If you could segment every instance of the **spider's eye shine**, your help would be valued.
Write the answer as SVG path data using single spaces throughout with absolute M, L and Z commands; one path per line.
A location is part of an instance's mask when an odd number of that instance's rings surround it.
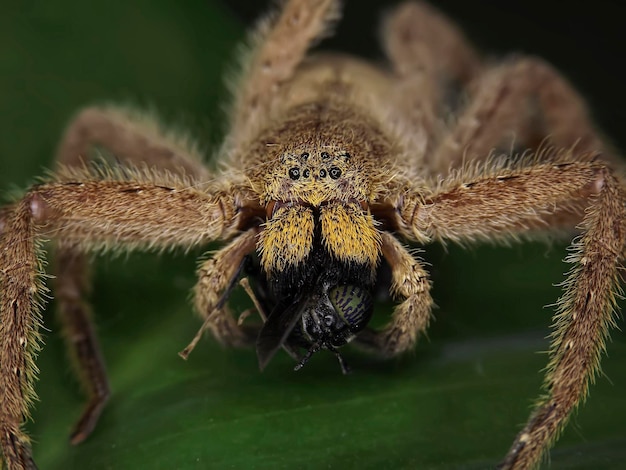
M 319 175 L 321 178 L 325 178 L 327 174 L 326 170 L 325 169 L 321 169 L 319 173 Z
M 309 169 L 305 169 L 303 173 L 303 177 L 305 178 L 309 178 L 310 174 L 310 170 Z
M 341 176 L 342 172 L 338 167 L 331 167 L 329 171 L 330 177 L 333 179 L 337 179 Z
M 297 167 L 292 167 L 294 168 L 289 169 L 288 173 L 289 177 L 293 180 L 296 180 L 300 178 L 300 169 Z

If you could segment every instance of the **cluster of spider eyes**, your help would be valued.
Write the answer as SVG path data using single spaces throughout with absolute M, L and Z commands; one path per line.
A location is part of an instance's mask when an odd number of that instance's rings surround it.
M 293 167 L 288 170 L 289 177 L 293 180 L 298 180 L 301 176 L 306 179 L 310 177 L 310 172 L 309 168 L 305 169 L 301 172 L 299 167 Z M 332 167 L 328 170 L 324 169 L 320 169 L 319 174 L 320 178 L 324 178 L 328 175 L 333 179 L 337 179 L 341 176 L 342 172 L 338 167 Z
M 293 180 L 298 180 L 301 176 L 306 179 L 310 177 L 311 173 L 311 169 L 305 168 L 302 172 L 298 166 L 289 169 L 288 172 L 289 177 Z M 324 178 L 328 175 L 332 179 L 338 179 L 342 174 L 342 170 L 336 166 L 333 166 L 328 169 L 323 168 L 319 170 L 319 177 Z M 331 156 L 326 152 L 322 152 L 321 155 L 322 160 L 330 160 Z M 308 161 L 309 153 L 304 153 L 299 157 L 303 161 Z M 351 155 L 346 154 L 342 156 L 348 160 Z

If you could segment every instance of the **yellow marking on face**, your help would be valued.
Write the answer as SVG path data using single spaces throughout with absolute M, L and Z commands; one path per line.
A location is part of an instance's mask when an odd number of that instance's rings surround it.
M 314 216 L 311 208 L 299 205 L 278 208 L 270 220 L 266 222 L 265 229 L 261 232 L 257 246 L 261 259 L 261 264 L 266 273 L 283 271 L 288 265 L 296 265 L 303 261 L 311 251 L 314 239 Z
M 365 263 L 374 269 L 378 263 L 381 247 L 381 235 L 375 227 L 373 218 L 370 214 L 366 214 L 358 204 L 333 204 L 320 208 L 320 219 L 323 242 L 329 252 L 337 258 L 344 261 L 353 261 L 357 263 Z

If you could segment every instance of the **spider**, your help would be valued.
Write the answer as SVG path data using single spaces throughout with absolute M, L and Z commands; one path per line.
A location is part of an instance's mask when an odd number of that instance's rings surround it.
M 325 348 L 340 357 L 338 349 L 350 341 L 388 358 L 410 350 L 429 324 L 432 306 L 428 273 L 401 243 L 509 241 L 580 227 L 582 235 L 573 242 L 570 260 L 574 265 L 558 305 L 544 396 L 502 462 L 502 468 L 534 467 L 565 424 L 594 375 L 613 314 L 618 269 L 624 245 L 624 192 L 615 168 L 617 160 L 590 123 L 581 99 L 551 67 L 535 58 L 515 58 L 495 65 L 484 63 L 455 27 L 430 6 L 409 2 L 398 7 L 386 19 L 383 38 L 390 66 L 381 67 L 341 55 L 305 55 L 311 43 L 328 32 L 339 13 L 338 1 L 291 0 L 257 27 L 251 51 L 245 58 L 230 115 L 230 131 L 219 153 L 225 169 L 216 177 L 200 164 L 193 149 L 178 140 L 156 134 L 154 123 L 119 107 L 86 108 L 70 123 L 59 148 L 57 171 L 0 212 L 1 350 L 0 443 L 8 468 L 34 467 L 29 445 L 20 425 L 33 398 L 34 356 L 39 347 L 40 297 L 44 292 L 40 240 L 54 238 L 57 262 L 55 292 L 70 343 L 90 393 L 90 401 L 71 438 L 80 443 L 93 430 L 108 395 L 108 384 L 84 300 L 86 251 L 187 248 L 220 239 L 228 244 L 200 265 L 194 303 L 206 326 L 221 343 L 234 346 L 256 345 L 262 367 L 281 346 L 304 365 L 313 353 Z M 388 325 L 377 332 L 367 327 L 378 268 L 385 263 L 392 270 L 392 293 L 400 301 Z M 252 295 L 265 322 L 259 329 L 240 326 L 226 307 L 227 294 L 243 272 L 253 281 Z M 93 143 L 109 149 L 125 166 L 111 169 L 85 160 Z M 249 255 L 256 253 L 260 264 L 248 267 Z

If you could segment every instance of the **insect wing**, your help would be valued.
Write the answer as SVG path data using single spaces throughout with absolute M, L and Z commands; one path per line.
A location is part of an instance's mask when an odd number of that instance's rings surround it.
M 262 371 L 278 350 L 282 347 L 304 313 L 307 303 L 303 301 L 295 302 L 285 309 L 282 305 L 278 305 L 270 314 L 259 334 L 256 345 L 257 356 L 259 361 L 259 366 Z

